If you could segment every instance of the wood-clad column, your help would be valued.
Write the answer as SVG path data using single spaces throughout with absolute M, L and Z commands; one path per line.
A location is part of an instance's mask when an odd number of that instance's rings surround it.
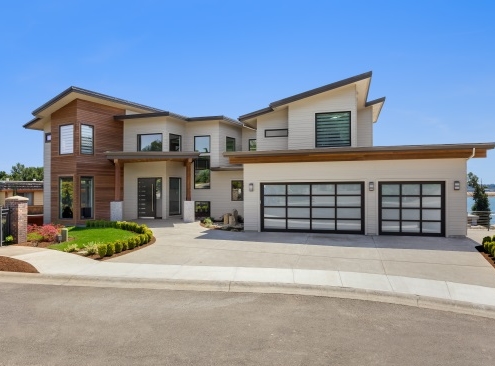
M 192 173 L 191 171 L 192 163 L 192 159 L 187 159 L 184 163 L 186 167 L 186 201 L 191 201 L 191 193 L 192 181 L 191 177 Z
M 115 171 L 115 191 L 114 195 L 115 201 L 122 201 L 121 192 L 121 167 L 120 163 L 118 159 L 114 159 Z

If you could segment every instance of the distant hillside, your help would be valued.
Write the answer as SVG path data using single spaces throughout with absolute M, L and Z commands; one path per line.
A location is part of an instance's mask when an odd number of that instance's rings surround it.
M 491 183 L 493 184 L 484 184 L 485 188 L 485 191 L 490 191 L 495 192 L 495 184 Z M 468 186 L 467 189 L 468 192 L 473 192 L 474 190 L 473 188 Z

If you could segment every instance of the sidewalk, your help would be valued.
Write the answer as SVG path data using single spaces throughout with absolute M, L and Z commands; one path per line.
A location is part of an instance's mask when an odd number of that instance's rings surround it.
M 0 272 L 0 282 L 41 283 L 72 286 L 132 287 L 163 288 L 181 290 L 194 289 L 208 291 L 252 292 L 300 294 L 352 298 L 403 304 L 407 305 L 441 309 L 491 317 L 495 317 L 495 288 L 446 281 L 423 279 L 383 274 L 363 273 L 333 270 L 318 270 L 290 268 L 227 267 L 156 264 L 101 262 L 71 254 L 51 250 L 25 247 L 2 247 L 0 251 L 0 256 L 7 256 L 28 262 L 37 268 L 41 275 Z

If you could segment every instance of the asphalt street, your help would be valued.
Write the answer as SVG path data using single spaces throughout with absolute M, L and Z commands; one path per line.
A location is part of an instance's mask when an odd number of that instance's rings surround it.
M 355 300 L 291 295 L 221 293 L 38 285 L 0 283 L 0 365 L 277 365 L 495 365 L 495 320 L 467 315 L 388 304 Z

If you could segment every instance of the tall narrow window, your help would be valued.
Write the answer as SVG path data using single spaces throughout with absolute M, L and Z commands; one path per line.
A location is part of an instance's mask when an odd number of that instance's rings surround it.
M 350 131 L 351 113 L 349 112 L 333 112 L 329 113 L 316 113 L 316 147 L 328 147 L 351 146 L 351 135 Z
M 249 151 L 256 151 L 257 149 L 257 140 L 255 139 L 249 139 Z
M 195 182 L 194 189 L 210 189 L 210 177 L 211 173 L 210 168 L 210 156 L 199 156 L 194 165 L 194 176 Z
M 73 177 L 61 177 L 59 180 L 59 217 L 62 219 L 69 219 L 73 218 L 73 202 L 74 196 Z
M 231 200 L 234 201 L 243 201 L 243 180 L 235 180 L 231 181 Z
M 74 135 L 74 126 L 72 125 L 62 125 L 64 126 L 60 126 L 60 130 L 59 149 L 60 154 L 71 154 L 75 151 L 73 151 L 74 141 L 73 143 Z
M 93 218 L 93 196 L 94 192 L 93 185 L 93 177 L 81 177 L 80 186 L 80 202 L 81 212 L 80 219 L 88 219 Z
M 93 138 L 94 140 L 93 126 L 83 124 L 82 126 L 81 124 L 81 135 L 80 140 L 81 138 L 80 146 L 81 154 L 85 154 L 92 155 L 93 153 Z
M 235 138 L 230 137 L 226 137 L 226 150 L 227 152 L 232 151 L 236 151 L 236 142 Z
M 142 135 L 138 135 L 138 151 L 162 151 L 162 134 L 140 134 Z
M 194 139 L 194 151 L 202 153 L 210 153 L 210 136 L 195 136 Z
M 181 136 L 179 135 L 173 134 L 169 134 L 169 151 L 181 151 Z

